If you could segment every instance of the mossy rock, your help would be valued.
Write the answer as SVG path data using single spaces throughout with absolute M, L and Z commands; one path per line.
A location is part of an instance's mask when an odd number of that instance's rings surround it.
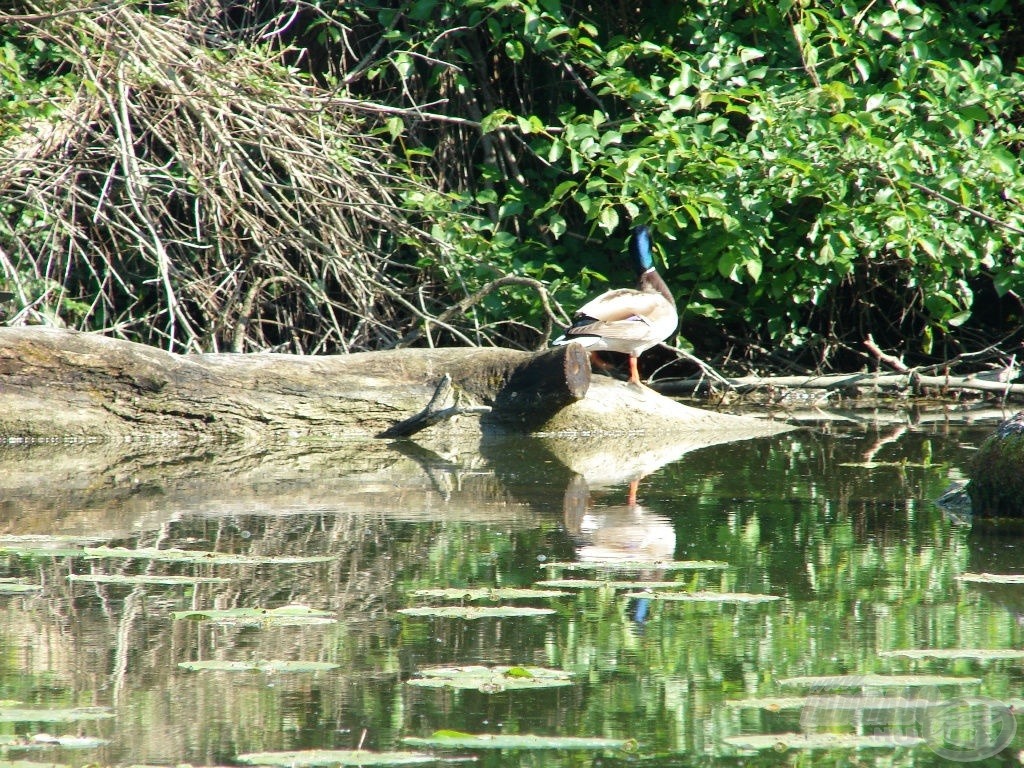
M 1024 518 L 1024 410 L 1000 424 L 995 433 L 985 440 L 975 457 L 970 470 L 970 482 L 967 488 L 974 517 L 987 518 Z

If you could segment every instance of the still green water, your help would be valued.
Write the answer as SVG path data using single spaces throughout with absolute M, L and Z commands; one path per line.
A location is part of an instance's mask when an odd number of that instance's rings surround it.
M 968 424 L 956 416 L 889 416 L 806 423 L 793 433 L 688 451 L 631 485 L 615 476 L 615 454 L 587 478 L 568 470 L 546 449 L 526 440 L 495 443 L 470 460 L 447 458 L 411 447 L 276 456 L 179 456 L 48 473 L 54 448 L 8 447 L 0 455 L 6 483 L 0 511 L 0 579 L 33 591 L 0 593 L 0 761 L 75 764 L 233 765 L 242 755 L 283 750 L 414 750 L 496 766 L 1015 765 L 1024 740 L 1015 734 L 1014 708 L 1024 705 L 1024 664 L 1019 653 L 979 655 L 978 651 L 1023 649 L 1024 585 L 975 583 L 961 578 L 970 573 L 1024 574 L 1024 538 L 952 519 L 933 503 L 992 430 L 994 419 Z M 625 745 L 590 749 L 441 749 L 404 743 L 439 731 L 621 739 Z M 209 551 L 267 559 L 236 563 L 86 555 L 94 546 Z M 562 596 L 469 600 L 471 588 L 531 588 L 542 580 L 604 580 L 600 586 L 562 588 Z M 515 606 L 549 609 L 538 615 L 489 617 L 410 615 L 400 610 L 428 606 Z M 465 688 L 419 684 L 436 666 L 511 666 Z M 217 617 L 211 610 L 290 606 L 326 613 L 310 624 L 267 618 Z M 196 661 L 321 662 L 335 667 L 222 671 L 181 665 Z M 561 685 L 529 688 L 544 675 L 533 667 L 564 673 Z M 112 575 L 150 577 L 125 583 L 88 580 Z M 625 561 L 653 561 L 644 568 L 612 567 Z M 159 584 L 160 576 L 186 576 L 184 583 Z M 466 595 L 416 592 L 455 587 Z M 672 582 L 647 592 L 639 581 Z

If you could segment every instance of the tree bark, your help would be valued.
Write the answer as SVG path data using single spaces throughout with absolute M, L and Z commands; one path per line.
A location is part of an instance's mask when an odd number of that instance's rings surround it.
M 479 435 L 487 431 L 583 433 L 718 433 L 727 428 L 740 437 L 780 431 L 783 427 L 758 420 L 705 412 L 684 406 L 645 389 L 601 377 L 591 378 L 587 352 L 576 344 L 535 353 L 489 348 L 410 349 L 315 357 L 274 354 L 225 354 L 177 355 L 146 346 L 93 334 L 39 327 L 0 328 L 0 438 L 11 440 L 183 439 L 228 440 L 311 437 L 331 440 L 374 437 L 425 409 L 447 374 L 463 410 L 488 410 L 481 415 L 463 416 L 444 422 L 446 431 Z

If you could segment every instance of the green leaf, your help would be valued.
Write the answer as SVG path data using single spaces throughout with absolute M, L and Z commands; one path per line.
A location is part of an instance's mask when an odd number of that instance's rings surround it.
M 614 207 L 609 206 L 605 206 L 599 213 L 598 223 L 605 232 L 610 235 L 618 227 L 619 221 L 619 216 Z
M 481 122 L 481 132 L 485 133 L 490 133 L 515 120 L 515 116 L 507 109 L 498 109 L 484 116 Z
M 520 40 L 509 40 L 505 42 L 505 52 L 509 59 L 516 62 L 522 61 L 525 56 L 525 48 L 523 44 Z

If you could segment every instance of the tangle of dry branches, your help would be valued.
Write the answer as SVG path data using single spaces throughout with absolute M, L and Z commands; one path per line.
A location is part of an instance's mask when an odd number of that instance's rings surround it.
M 210 47 L 201 25 L 183 18 L 143 13 L 129 5 L 112 4 L 80 14 L 55 13 L 43 3 L 27 4 L 17 24 L 72 55 L 83 87 L 64 101 L 59 120 L 39 120 L 0 144 L 0 194 L 10 212 L 0 218 L 0 273 L 30 320 L 56 322 L 56 309 L 79 325 L 181 351 L 242 351 L 280 349 L 307 354 L 394 346 L 411 335 L 429 337 L 429 327 L 446 328 L 461 343 L 487 343 L 486 335 L 456 328 L 417 298 L 447 277 L 417 270 L 417 255 L 429 250 L 437 263 L 444 263 L 446 246 L 402 207 L 403 193 L 436 194 L 395 163 L 386 143 L 374 134 L 380 115 L 333 94 L 283 66 L 280 50 L 229 44 Z

